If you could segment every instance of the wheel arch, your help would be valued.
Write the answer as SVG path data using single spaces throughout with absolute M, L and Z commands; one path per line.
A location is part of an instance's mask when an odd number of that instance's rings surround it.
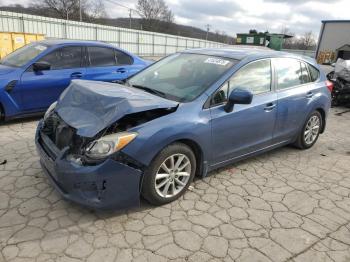
M 322 118 L 322 126 L 320 132 L 321 133 L 323 133 L 325 131 L 326 121 L 326 114 L 323 108 L 316 108 L 316 111 L 320 113 Z
M 202 148 L 199 144 L 199 143 L 192 139 L 188 138 L 179 138 L 177 139 L 171 140 L 171 141 L 163 145 L 163 146 L 153 157 L 150 161 L 150 163 L 157 157 L 162 150 L 170 145 L 177 143 L 180 143 L 185 145 L 189 147 L 193 152 L 195 156 L 196 160 L 196 172 L 195 176 L 199 176 L 201 177 L 206 175 L 206 169 L 207 171 L 206 165 L 204 161 L 204 153 Z
M 196 165 L 197 167 L 195 176 L 202 176 L 203 174 L 203 153 L 202 149 L 198 143 L 193 140 L 189 139 L 185 138 L 187 139 L 180 139 L 172 142 L 171 144 L 176 143 L 181 143 L 187 145 L 192 150 L 195 155 L 196 159 Z

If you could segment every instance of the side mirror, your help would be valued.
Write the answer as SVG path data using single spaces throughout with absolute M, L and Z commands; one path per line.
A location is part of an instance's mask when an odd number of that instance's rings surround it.
M 45 62 L 35 62 L 33 65 L 33 71 L 37 72 L 40 71 L 49 70 L 51 69 L 51 65 L 49 63 Z
M 230 112 L 232 111 L 235 104 L 249 104 L 251 103 L 253 98 L 253 94 L 249 91 L 245 89 L 237 88 L 230 93 L 229 98 L 224 108 L 226 112 Z

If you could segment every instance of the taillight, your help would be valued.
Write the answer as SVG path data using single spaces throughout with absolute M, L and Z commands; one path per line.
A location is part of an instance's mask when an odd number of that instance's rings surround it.
M 333 82 L 332 82 L 328 80 L 326 80 L 326 85 L 330 92 L 332 93 L 334 86 Z

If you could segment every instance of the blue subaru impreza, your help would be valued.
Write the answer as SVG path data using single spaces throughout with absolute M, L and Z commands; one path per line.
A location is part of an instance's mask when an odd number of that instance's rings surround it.
M 105 43 L 90 41 L 46 40 L 27 45 L 3 58 L 0 62 L 0 120 L 44 112 L 59 96 L 70 83 L 72 79 L 81 79 L 107 81 L 109 82 L 113 81 L 122 80 L 134 74 L 151 63 L 142 59 L 125 51 Z
M 169 203 L 184 194 L 195 176 L 205 177 L 210 171 L 238 160 L 289 144 L 305 149 L 312 147 L 325 129 L 327 116 L 330 106 L 332 86 L 314 60 L 279 52 L 254 49 L 195 49 L 174 54 L 159 61 L 120 84 L 75 80 L 47 111 L 37 128 L 36 143 L 42 166 L 55 187 L 67 199 L 94 208 L 124 208 L 138 205 L 141 196 L 154 205 Z

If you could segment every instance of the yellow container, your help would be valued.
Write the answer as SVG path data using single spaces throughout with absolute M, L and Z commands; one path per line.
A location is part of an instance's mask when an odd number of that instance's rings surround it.
M 30 34 L 20 33 L 4 32 L 0 32 L 0 59 L 17 49 L 23 46 L 32 42 L 39 41 L 44 39 L 44 35 L 40 34 Z
M 12 44 L 12 38 L 11 33 L 0 33 L 0 58 L 1 58 L 5 56 L 13 51 Z
M 25 43 L 28 44 L 32 42 L 38 41 L 37 40 L 37 39 L 36 35 L 32 35 L 26 34 L 28 35 L 24 35 Z
M 25 44 L 25 38 L 24 34 L 16 33 L 12 33 L 12 39 L 13 47 L 13 51 L 24 46 Z

